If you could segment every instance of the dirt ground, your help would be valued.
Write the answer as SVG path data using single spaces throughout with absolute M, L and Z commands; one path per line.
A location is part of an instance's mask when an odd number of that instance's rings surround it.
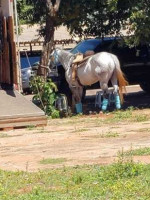
M 114 162 L 116 159 L 119 151 L 125 151 L 127 150 L 145 147 L 150 147 L 150 120 L 136 121 L 135 122 L 131 121 L 112 122 L 106 123 L 105 120 L 112 118 L 112 113 L 94 115 L 94 98 L 91 97 L 86 99 L 86 103 L 91 110 L 91 114 L 70 118 L 48 120 L 48 125 L 45 127 L 29 127 L 22 129 L 16 129 L 9 131 L 0 132 L 0 169 L 10 170 L 39 171 L 37 170 L 56 168 L 66 166 L 71 166 L 87 164 L 108 164 Z M 140 91 L 127 96 L 125 101 L 124 108 L 132 105 L 137 104 L 139 109 L 138 109 L 133 112 L 139 116 L 145 115 L 150 116 L 150 108 L 149 110 L 150 97 Z M 54 164 L 43 164 L 39 163 L 44 159 L 50 159 L 52 158 L 56 159 L 61 158 L 65 158 L 65 162 Z M 135 156 L 133 160 L 138 161 L 145 163 L 150 163 L 150 156 Z

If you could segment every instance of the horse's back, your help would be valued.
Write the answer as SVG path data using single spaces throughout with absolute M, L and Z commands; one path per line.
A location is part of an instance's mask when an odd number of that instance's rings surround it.
M 107 52 L 98 52 L 100 53 L 96 53 L 93 57 L 93 59 L 97 59 L 101 61 L 101 62 L 105 62 L 106 63 L 112 60 L 113 60 L 113 58 L 117 59 L 117 55 L 116 57 L 114 54 Z
M 89 58 L 87 63 L 83 66 L 80 68 L 79 68 L 77 73 L 81 83 L 84 85 L 90 85 L 97 82 L 98 81 L 106 79 L 106 82 L 108 78 L 109 80 L 115 68 L 115 63 L 114 63 L 110 53 L 105 52 L 101 52 L 94 55 Z
M 106 52 L 102 52 L 98 53 L 93 56 L 92 57 L 90 61 L 92 66 L 94 66 L 100 68 L 102 72 L 110 70 L 113 71 L 115 68 L 115 64 L 113 56 L 113 54 Z

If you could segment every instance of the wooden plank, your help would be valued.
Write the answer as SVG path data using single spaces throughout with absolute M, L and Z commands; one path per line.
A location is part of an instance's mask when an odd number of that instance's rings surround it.
M 16 44 L 13 40 L 11 43 L 12 58 L 12 63 L 13 75 L 12 73 L 13 79 L 13 84 L 19 85 L 18 84 L 18 77 L 19 71 L 18 73 L 17 59 L 16 48 Z
M 0 125 L 0 129 L 8 128 L 12 128 L 13 129 L 14 128 L 21 127 L 36 126 L 46 126 L 47 124 L 45 120 L 41 121 L 42 120 L 37 121 L 39 120 L 35 121 L 32 121 L 32 120 L 29 122 L 25 122 L 19 123 L 19 122 L 7 124 L 2 124 Z
M 7 28 L 6 21 L 6 17 L 2 17 L 2 30 L 3 40 L 6 39 L 7 41 Z
M 9 84 L 11 83 L 10 76 L 10 70 L 9 55 L 9 44 L 7 40 L 7 24 L 6 17 L 3 17 L 2 20 L 2 24 L 3 40 L 3 46 L 2 61 L 2 80 L 0 80 L 4 83 L 8 83 Z
M 0 52 L 0 84 L 2 81 L 2 54 Z
M 10 72 L 11 82 L 14 84 L 18 85 L 17 68 L 17 60 L 16 49 L 16 45 L 14 41 L 14 28 L 13 19 L 10 15 L 7 20 L 8 22 L 8 38 L 9 42 L 10 54 Z
M 10 76 L 10 70 L 9 55 L 9 43 L 5 40 L 3 43 L 3 47 L 2 62 L 2 81 L 3 83 L 7 83 L 9 84 L 11 83 Z
M 13 20 L 12 16 L 9 16 L 7 20 L 8 22 L 8 35 L 10 42 L 13 41 L 14 41 L 14 27 Z
M 19 123 L 24 122 L 28 122 L 32 120 L 32 121 L 43 120 L 47 120 L 46 116 L 42 116 L 36 117 L 38 116 L 34 117 L 25 117 L 11 118 L 7 119 L 9 118 L 5 119 L 0 119 L 0 124 L 7 123 L 12 123 L 21 122 Z
M 15 119 L 11 119 L 7 120 L 9 119 L 4 120 L 0 120 L 0 129 L 4 130 L 2 129 L 6 128 L 13 128 L 11 129 L 18 127 L 36 126 L 46 126 L 47 124 L 47 118 L 45 117 L 41 118 L 43 117 L 35 117 L 31 118 L 32 117 L 28 118 L 28 120 L 24 118 L 20 118 L 13 120 Z

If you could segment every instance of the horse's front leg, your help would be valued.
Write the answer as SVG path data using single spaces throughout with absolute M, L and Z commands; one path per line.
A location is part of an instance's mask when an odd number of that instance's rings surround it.
M 79 87 L 74 87 L 70 90 L 72 90 L 72 103 L 73 101 L 72 106 L 72 107 L 73 112 L 76 107 L 76 113 L 82 113 L 82 102 L 81 104 L 82 94 L 83 88 Z
M 79 86 L 77 92 L 77 97 L 76 110 L 77 113 L 82 113 L 83 112 L 82 103 L 83 87 L 81 86 Z
M 74 114 L 75 110 L 75 106 L 76 104 L 75 97 L 72 91 L 72 104 L 71 109 Z

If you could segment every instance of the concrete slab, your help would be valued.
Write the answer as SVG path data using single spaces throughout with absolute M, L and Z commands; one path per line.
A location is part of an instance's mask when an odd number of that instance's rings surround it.
M 31 102 L 27 100 L 24 96 L 17 91 L 13 90 L 0 90 L 0 120 L 3 119 L 21 118 L 28 117 L 38 117 L 45 116 L 45 113 L 39 108 Z

